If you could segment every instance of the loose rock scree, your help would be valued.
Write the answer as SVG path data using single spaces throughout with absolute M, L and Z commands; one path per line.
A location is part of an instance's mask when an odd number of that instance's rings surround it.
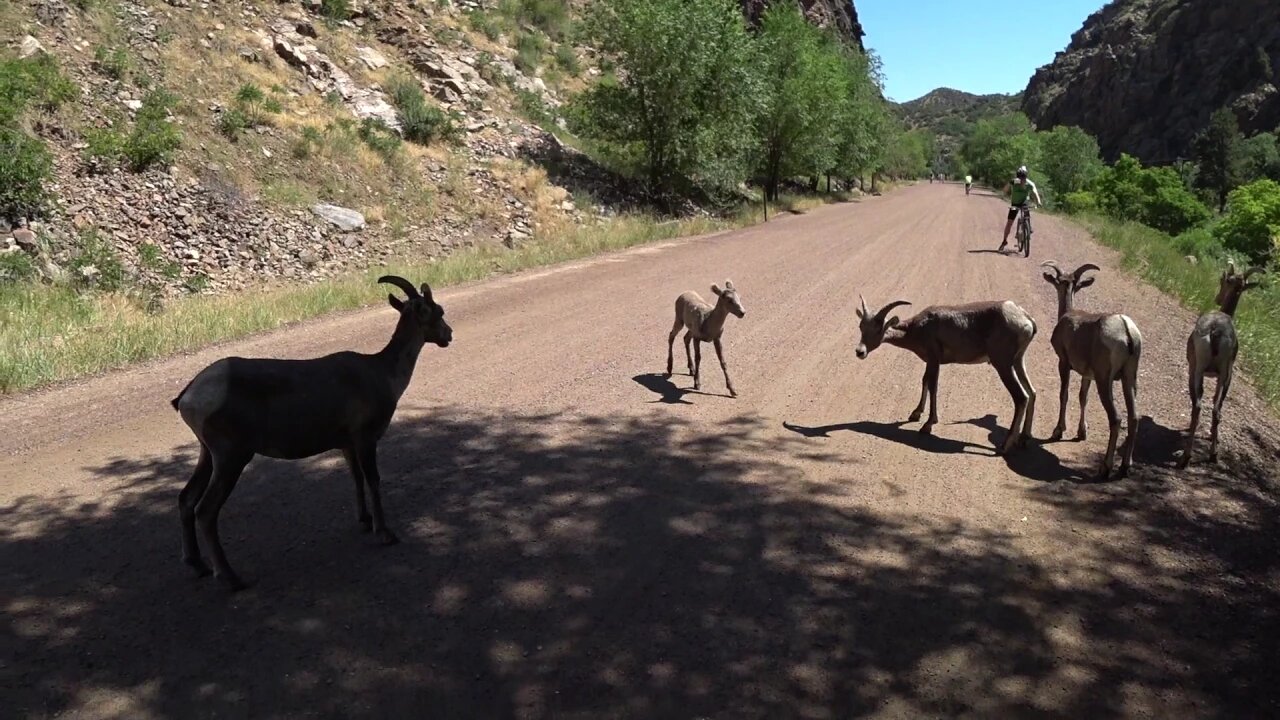
M 1036 393 L 1024 366 L 1025 353 L 1037 331 L 1036 323 L 1026 311 L 1011 301 L 978 303 L 956 306 L 930 306 L 905 322 L 888 315 L 896 306 L 911 305 L 905 301 L 893 301 L 873 314 L 860 295 L 860 308 L 856 311 L 860 321 L 860 340 L 856 350 L 857 358 L 864 359 L 884 342 L 911 351 L 926 363 L 920 401 L 908 418 L 912 422 L 919 420 L 929 399 L 930 415 L 919 432 L 929 435 L 937 421 L 937 387 L 941 364 L 991 364 L 996 370 L 1014 402 L 1014 416 L 1002 452 L 1008 453 L 1023 445 L 1032 432 Z
M 1189 391 L 1192 407 L 1191 421 L 1179 465 L 1183 469 L 1190 463 L 1200 417 L 1205 375 L 1217 378 L 1212 417 L 1209 461 L 1216 462 L 1222 406 L 1232 381 L 1234 365 L 1239 347 L 1234 322 L 1234 314 L 1244 291 L 1257 287 L 1260 283 L 1249 278 L 1264 270 L 1259 267 L 1251 267 L 1242 274 L 1237 273 L 1234 263 L 1228 263 L 1228 267 L 1220 279 L 1220 289 L 1215 301 L 1219 306 L 1219 310 L 1204 313 L 1198 318 L 1187 342 L 1187 351 L 1189 378 Z
M 721 336 L 727 316 L 731 313 L 739 318 L 745 317 L 745 311 L 738 293 L 731 280 L 726 280 L 724 290 L 713 284 L 710 291 L 718 297 L 715 306 L 706 303 L 696 292 L 688 291 L 676 298 L 674 323 L 668 337 L 668 353 L 666 377 L 670 378 L 673 373 L 673 343 L 682 328 L 686 328 L 684 339 L 689 373 L 694 379 L 694 390 L 700 390 L 701 342 L 709 342 L 713 344 L 723 372 L 729 394 L 733 397 L 738 396 L 728 373 L 722 350 Z M 691 341 L 694 345 L 690 355 Z
M 386 524 L 381 501 L 376 446 L 390 422 L 400 398 L 410 382 L 423 344 L 430 342 L 446 348 L 452 340 L 452 331 L 426 283 L 419 290 L 402 277 L 382 276 L 378 282 L 394 285 L 406 293 L 406 301 L 389 294 L 388 301 L 401 314 L 390 341 L 378 354 L 343 352 L 308 360 L 224 358 L 203 369 L 172 402 L 201 445 L 195 472 L 178 496 L 184 561 L 203 576 L 210 572 L 198 548 L 196 524 L 212 557 L 214 574 L 235 591 L 245 586 L 227 562 L 218 534 L 218 515 L 246 465 L 256 455 L 297 460 L 335 449 L 341 450 L 355 482 L 357 518 L 364 531 L 372 530 L 383 544 L 394 544 L 398 540 Z M 366 489 L 373 509 L 371 517 L 365 503 Z
M 1090 383 L 1097 381 L 1097 393 L 1109 420 L 1109 437 L 1108 448 L 1098 475 L 1100 480 L 1109 477 L 1114 461 L 1120 425 L 1113 394 L 1113 381 L 1120 379 L 1126 407 L 1127 433 L 1121 455 L 1120 476 L 1125 476 L 1130 468 L 1136 443 L 1137 421 L 1136 398 L 1138 382 L 1138 369 L 1142 348 L 1142 336 L 1133 320 L 1126 315 L 1089 313 L 1073 309 L 1075 293 L 1093 284 L 1094 277 L 1086 277 L 1086 273 L 1100 270 L 1095 264 L 1085 264 L 1067 275 L 1052 260 L 1041 264 L 1051 270 L 1043 274 L 1044 279 L 1056 288 L 1058 299 L 1058 320 L 1051 337 L 1051 343 L 1057 355 L 1060 380 L 1060 409 L 1058 421 L 1050 440 L 1060 440 L 1065 432 L 1070 376 L 1072 370 L 1081 375 L 1080 412 L 1077 441 L 1087 437 L 1086 408 Z

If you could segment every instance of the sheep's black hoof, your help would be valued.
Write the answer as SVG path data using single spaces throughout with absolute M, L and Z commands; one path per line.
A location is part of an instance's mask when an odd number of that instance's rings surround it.
M 362 533 L 368 533 L 372 531 L 372 517 L 362 517 L 358 519 L 358 524 Z
M 238 592 L 245 589 L 249 586 L 232 571 L 228 571 L 224 573 L 216 574 L 215 577 L 232 593 Z
M 182 562 L 193 569 L 198 577 L 206 577 L 212 574 L 212 571 L 202 558 L 198 557 L 184 557 Z
M 933 433 L 933 425 L 928 423 L 918 428 L 918 433 L 925 436 L 931 436 Z
M 1076 442 L 1082 442 L 1087 440 L 1087 431 L 1081 431 L 1076 434 L 1075 439 Z
M 914 422 L 919 421 L 922 416 L 922 412 L 917 411 L 911 413 L 908 418 L 908 422 Z
M 391 531 L 385 528 L 377 532 L 377 538 L 380 544 L 384 546 L 391 546 L 399 543 L 398 537 Z

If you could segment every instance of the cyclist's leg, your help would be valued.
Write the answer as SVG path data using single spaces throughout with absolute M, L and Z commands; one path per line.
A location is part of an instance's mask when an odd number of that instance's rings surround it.
M 1003 250 L 1008 245 L 1008 238 L 1014 223 L 1017 217 L 1017 206 L 1011 206 L 1009 210 L 1006 225 L 1004 231 L 1003 238 L 999 250 Z

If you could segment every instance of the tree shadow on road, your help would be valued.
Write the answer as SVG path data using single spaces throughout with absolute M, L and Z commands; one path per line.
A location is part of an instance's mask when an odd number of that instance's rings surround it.
M 1083 526 L 1128 523 L 1151 547 L 1179 558 L 1125 556 L 1123 548 L 1082 547 L 1044 567 L 1015 535 L 934 515 L 879 514 L 852 505 L 840 487 L 810 481 L 787 460 L 809 444 L 756 417 L 742 416 L 708 430 L 658 411 L 641 417 L 492 413 L 444 406 L 427 418 L 397 421 L 380 448 L 385 504 L 403 544 L 384 549 L 356 531 L 349 476 L 338 458 L 252 464 L 223 513 L 222 533 L 231 561 L 255 586 L 231 597 L 209 579 L 197 580 L 179 563 L 176 493 L 192 467 L 192 447 L 152 457 L 121 458 L 92 469 L 108 492 L 100 505 L 70 495 L 23 498 L 0 510 L 0 585 L 10 630 L 1 690 L 13 717 L 70 713 L 159 718 L 301 716 L 366 718 L 432 715 L 443 717 L 848 717 L 865 714 L 1112 717 L 1126 714 L 1187 715 L 1263 716 L 1279 698 L 1273 642 L 1280 602 L 1274 583 L 1280 512 L 1260 490 L 1228 495 L 1251 522 L 1226 515 L 1205 522 L 1150 502 L 1160 483 L 1093 494 L 1033 494 L 1054 517 Z M 1086 563 L 1089 581 L 1064 582 L 1057 572 L 1073 562 Z M 1107 554 L 1105 563 L 1087 565 L 1090 551 Z

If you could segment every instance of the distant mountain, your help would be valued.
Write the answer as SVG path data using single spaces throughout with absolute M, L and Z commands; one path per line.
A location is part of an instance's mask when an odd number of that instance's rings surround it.
M 910 129 L 925 128 L 936 136 L 936 150 L 942 165 L 946 165 L 946 158 L 951 156 L 974 123 L 981 119 L 1018 111 L 1022 96 L 998 94 L 978 95 L 949 88 L 938 88 L 919 98 L 897 105 L 898 112 Z
M 1023 96 L 1022 109 L 1041 130 L 1056 125 L 1076 125 L 1096 136 L 1105 157 L 1112 160 L 1124 151 L 1147 162 L 1164 163 L 1188 154 L 1191 139 L 1207 124 L 1210 114 L 1224 105 L 1233 109 L 1245 133 L 1274 130 L 1280 119 L 1280 0 L 1115 0 L 1087 18 L 1066 49 L 1034 74 Z

